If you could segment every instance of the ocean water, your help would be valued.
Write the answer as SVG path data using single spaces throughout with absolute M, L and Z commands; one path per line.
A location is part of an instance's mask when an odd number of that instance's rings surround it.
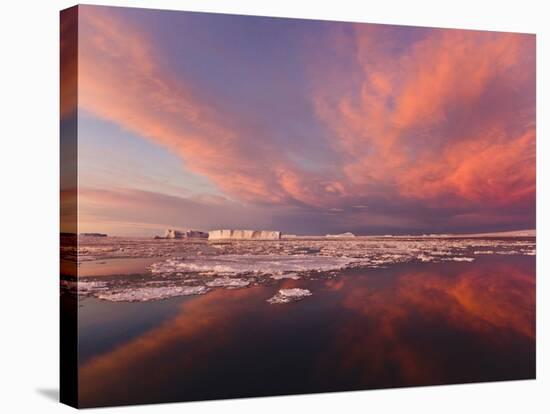
M 535 240 L 531 238 L 446 239 L 406 238 L 395 240 L 376 238 L 287 240 L 276 242 L 247 242 L 219 243 L 106 238 L 83 240 L 79 247 L 79 279 L 64 279 L 64 296 L 78 295 L 79 399 L 84 407 L 244 397 L 523 379 L 535 378 Z

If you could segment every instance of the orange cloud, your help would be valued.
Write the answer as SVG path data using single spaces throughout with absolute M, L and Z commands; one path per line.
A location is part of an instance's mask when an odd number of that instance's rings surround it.
M 423 161 L 420 165 L 404 171 L 397 179 L 402 194 L 413 197 L 425 198 L 436 197 L 441 194 L 453 194 L 467 200 L 490 200 L 497 203 L 517 202 L 535 196 L 535 129 L 528 129 L 521 135 L 508 140 L 504 131 L 498 131 L 470 140 L 461 141 L 447 147 L 438 158 L 434 157 Z
M 415 31 L 399 28 L 357 25 L 355 33 L 356 56 L 360 81 L 355 90 L 349 90 L 343 96 L 319 85 L 314 101 L 319 117 L 337 134 L 332 146 L 346 157 L 347 163 L 343 168 L 350 182 L 367 196 L 376 195 L 377 189 L 409 198 L 432 199 L 452 194 L 456 199 L 510 202 L 534 198 L 535 184 L 534 69 L 534 37 L 530 35 L 452 30 L 425 30 L 420 40 L 411 41 L 403 33 L 413 36 Z

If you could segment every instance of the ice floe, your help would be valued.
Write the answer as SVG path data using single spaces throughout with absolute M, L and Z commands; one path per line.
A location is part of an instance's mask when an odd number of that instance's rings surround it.
M 343 269 L 355 262 L 359 262 L 359 258 L 337 257 L 331 257 L 315 255 L 258 255 L 246 254 L 242 255 L 230 254 L 228 255 L 193 257 L 178 259 L 170 259 L 151 265 L 151 273 L 156 274 L 162 274 L 182 272 L 194 272 L 205 275 L 219 275 L 234 276 L 247 274 L 284 276 L 285 273 L 307 272 L 314 271 L 329 271 Z
M 450 261 L 463 262 L 472 262 L 476 259 L 469 257 L 452 257 L 444 259 Z
M 267 300 L 270 304 L 281 304 L 298 301 L 304 299 L 304 298 L 312 295 L 312 293 L 307 289 L 293 288 L 288 289 L 280 289 L 274 296 Z
M 271 278 L 276 280 L 287 279 L 291 279 L 296 280 L 300 279 L 300 276 L 296 273 L 285 273 L 283 274 L 275 274 L 271 275 Z
M 223 278 L 217 278 L 211 281 L 206 283 L 207 286 L 212 287 L 240 288 L 245 287 L 249 285 L 251 281 L 238 278 L 221 277 Z
M 119 291 L 105 292 L 100 293 L 96 296 L 100 299 L 116 302 L 141 302 L 164 299 L 178 296 L 199 295 L 207 293 L 210 290 L 204 286 L 169 286 L 151 287 L 127 288 Z

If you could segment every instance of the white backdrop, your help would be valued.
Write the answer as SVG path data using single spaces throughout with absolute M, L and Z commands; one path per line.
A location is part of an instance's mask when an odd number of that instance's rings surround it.
M 1 121 L 0 150 L 2 231 L 0 256 L 2 260 L 0 292 L 1 315 L 0 408 L 3 412 L 67 412 L 72 409 L 56 402 L 58 385 L 58 141 L 58 11 L 75 3 L 59 0 L 3 2 L 0 18 Z M 544 215 L 550 208 L 548 200 L 548 143 L 544 141 L 544 122 L 548 117 L 548 65 L 549 13 L 544 10 L 544 0 L 498 1 L 385 0 L 376 2 L 346 0 L 330 1 L 264 0 L 143 0 L 107 1 L 86 3 L 308 18 L 528 32 L 537 34 L 538 107 L 537 112 L 538 191 L 537 344 L 537 381 L 528 381 L 297 396 L 103 409 L 102 412 L 173 412 L 208 413 L 217 411 L 247 413 L 314 411 L 321 413 L 352 411 L 373 411 L 427 413 L 498 412 L 502 413 L 545 412 L 543 405 L 550 406 L 549 392 L 547 343 L 544 339 L 548 326 L 548 306 L 544 302 L 548 296 L 548 256 L 548 219 Z

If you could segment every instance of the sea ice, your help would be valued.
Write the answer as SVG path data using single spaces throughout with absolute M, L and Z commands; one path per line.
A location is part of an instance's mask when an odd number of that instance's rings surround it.
M 240 255 L 228 254 L 217 256 L 203 256 L 199 258 L 185 258 L 181 260 L 171 259 L 151 265 L 151 273 L 156 274 L 183 272 L 195 272 L 207 275 L 216 275 L 233 276 L 249 274 L 266 275 L 280 275 L 293 272 L 326 271 L 344 269 L 354 262 L 360 261 L 360 259 L 344 257 L 331 257 L 312 255 L 280 255 L 244 254 Z
M 271 275 L 271 278 L 276 280 L 287 279 L 291 279 L 296 280 L 300 279 L 300 276 L 298 274 L 294 273 L 288 273 L 284 274 L 275 274 Z
M 307 289 L 293 288 L 288 289 L 280 289 L 276 295 L 267 300 L 270 304 L 281 304 L 298 301 L 304 299 L 304 298 L 312 295 L 312 293 Z
M 207 286 L 212 287 L 240 288 L 245 287 L 249 285 L 251 281 L 237 278 L 221 277 L 223 278 L 217 278 L 211 281 L 206 283 Z
M 476 259 L 469 257 L 453 257 L 445 259 L 446 260 L 460 262 L 472 262 Z
M 184 239 L 154 240 L 147 238 L 87 237 L 79 238 L 78 254 L 68 249 L 64 252 L 65 256 L 78 259 L 78 263 L 92 261 L 100 267 L 103 260 L 123 258 L 150 258 L 153 263 L 142 275 L 123 275 L 99 280 L 92 277 L 78 280 L 62 279 L 62 291 L 113 301 L 143 301 L 163 299 L 174 296 L 202 294 L 214 289 L 225 288 L 233 289 L 246 287 L 252 284 L 271 284 L 274 280 L 299 279 L 306 281 L 312 277 L 331 277 L 346 269 L 386 267 L 401 263 L 420 262 L 438 263 L 451 261 L 460 262 L 470 262 L 481 259 L 480 255 L 536 255 L 536 240 L 532 238 L 478 238 L 397 236 L 393 237 L 357 237 L 351 238 L 297 237 L 275 240 L 234 240 L 216 244 L 203 239 Z M 285 303 L 301 299 L 312 294 L 307 289 L 283 289 L 270 299 L 269 303 Z
M 209 292 L 208 288 L 204 286 L 163 286 L 159 287 L 150 287 L 128 288 L 119 291 L 105 292 L 95 295 L 100 299 L 116 302 L 141 302 L 164 299 L 177 296 L 200 295 Z

